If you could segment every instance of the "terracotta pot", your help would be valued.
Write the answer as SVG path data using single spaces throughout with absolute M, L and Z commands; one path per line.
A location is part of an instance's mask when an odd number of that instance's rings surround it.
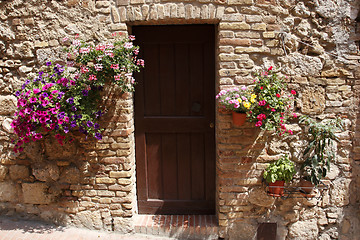
M 233 125 L 236 126 L 241 126 L 245 124 L 246 120 L 246 115 L 247 114 L 243 113 L 232 112 Z
M 273 183 L 269 183 L 269 195 L 277 197 L 280 197 L 284 195 L 284 185 L 285 181 L 276 181 Z
M 313 191 L 314 189 L 314 184 L 307 180 L 303 179 L 301 179 L 300 184 L 300 191 L 303 195 L 310 196 L 314 195 Z

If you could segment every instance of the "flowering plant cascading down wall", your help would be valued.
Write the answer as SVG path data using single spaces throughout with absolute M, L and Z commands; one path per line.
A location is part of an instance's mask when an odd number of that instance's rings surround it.
M 133 45 L 134 35 L 127 38 L 117 39 L 111 43 L 101 43 L 96 45 L 89 43 L 84 43 L 76 39 L 72 41 L 71 46 L 66 49 L 68 58 L 65 67 L 49 60 L 33 80 L 28 79 L 16 93 L 18 100 L 15 118 L 11 125 L 14 130 L 15 136 L 13 140 L 15 153 L 23 151 L 25 144 L 42 139 L 44 135 L 48 133 L 54 136 L 61 145 L 72 140 L 67 134 L 72 131 L 76 130 L 88 136 L 102 139 L 102 129 L 98 123 L 99 117 L 105 112 L 98 104 L 101 97 L 100 93 L 106 84 L 116 84 L 124 92 L 133 92 L 135 81 L 131 74 L 135 71 L 139 71 L 144 65 L 144 60 L 136 58 L 139 52 L 138 47 Z M 70 41 L 67 37 L 63 41 Z
M 255 122 L 255 126 L 259 127 L 266 130 L 270 130 L 274 131 L 280 135 L 287 134 L 293 134 L 292 131 L 286 128 L 286 123 L 289 118 L 296 118 L 297 116 L 293 111 L 294 97 L 296 94 L 296 90 L 288 90 L 284 77 L 279 76 L 271 67 L 265 71 L 255 74 L 256 78 L 254 81 L 255 85 L 253 90 L 256 95 L 256 104 L 253 104 L 251 108 L 248 112 L 248 114 L 250 121 Z

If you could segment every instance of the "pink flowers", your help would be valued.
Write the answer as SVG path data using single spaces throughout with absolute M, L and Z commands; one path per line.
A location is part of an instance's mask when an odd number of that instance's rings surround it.
M 121 79 L 121 75 L 115 75 L 114 77 L 115 81 L 119 81 Z
M 80 68 L 81 73 L 85 73 L 89 72 L 89 68 L 82 66 Z
M 266 115 L 264 114 L 259 114 L 257 117 L 258 120 L 261 121 L 262 121 L 266 119 Z
M 264 100 L 260 101 L 258 103 L 259 106 L 265 106 L 266 105 L 266 101 Z
M 33 91 L 34 94 L 36 94 L 40 92 L 41 92 L 41 90 L 37 88 L 34 88 Z
M 296 91 L 295 90 L 291 90 L 291 94 L 294 95 L 296 95 Z
M 89 75 L 89 79 L 90 81 L 97 80 L 97 77 L 94 75 Z
M 95 64 L 94 67 L 96 71 L 102 71 L 103 69 L 103 65 L 101 64 Z
M 119 64 L 112 64 L 110 67 L 113 69 L 119 69 Z
M 133 43 L 131 42 L 127 42 L 124 44 L 124 48 L 129 49 L 133 47 Z
M 257 121 L 259 122 L 256 122 L 255 126 L 258 127 L 262 126 L 262 121 Z

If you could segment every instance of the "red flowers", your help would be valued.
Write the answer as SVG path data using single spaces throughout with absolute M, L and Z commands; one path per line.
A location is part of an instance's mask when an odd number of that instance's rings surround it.
M 278 92 L 276 95 L 277 98 L 280 98 L 281 96 Z
M 291 94 L 294 95 L 296 95 L 296 91 L 295 90 L 291 90 Z

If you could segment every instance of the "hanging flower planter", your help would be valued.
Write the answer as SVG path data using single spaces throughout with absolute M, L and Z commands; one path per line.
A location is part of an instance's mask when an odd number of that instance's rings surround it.
M 246 120 L 246 113 L 242 113 L 234 112 L 233 110 L 232 115 L 233 125 L 236 126 L 241 126 L 245 124 Z

